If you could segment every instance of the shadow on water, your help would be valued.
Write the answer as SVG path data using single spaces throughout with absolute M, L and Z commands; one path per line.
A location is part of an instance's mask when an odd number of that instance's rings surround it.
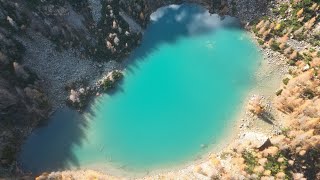
M 89 126 L 90 120 L 94 119 L 98 106 L 90 106 L 83 115 L 74 110 L 67 108 L 57 111 L 51 118 L 48 125 L 39 128 L 35 130 L 22 147 L 22 151 L 19 157 L 19 162 L 24 170 L 32 173 L 36 175 L 42 172 L 49 171 L 55 171 L 68 169 L 76 167 L 80 167 L 79 161 L 73 152 L 73 146 L 81 146 L 86 139 L 86 130 Z M 170 6 L 162 8 L 155 12 L 151 17 L 152 21 L 144 35 L 142 43 L 126 61 L 128 63 L 127 70 L 133 72 L 134 68 L 139 68 L 137 63 L 145 59 L 162 44 L 166 44 L 174 43 L 180 38 L 190 36 L 197 36 L 210 32 L 219 27 L 239 28 L 240 26 L 237 20 L 227 16 L 223 21 L 216 15 L 211 15 L 204 9 L 196 5 L 182 5 L 180 6 Z M 120 93 L 124 91 L 121 86 L 116 90 Z M 117 92 L 113 91 L 109 94 L 112 95 Z M 99 103 L 100 99 L 94 101 Z
M 50 171 L 70 168 L 72 166 L 79 166 L 78 160 L 72 152 L 72 146 L 77 145 L 81 145 L 82 141 L 85 137 L 84 129 L 88 128 L 88 123 L 80 114 L 73 110 L 66 108 L 56 112 L 51 118 L 50 123 L 46 126 L 41 127 L 35 130 L 22 147 L 22 151 L 20 155 L 20 161 L 24 170 L 29 171 L 36 174 L 46 171 Z
M 211 14 L 205 9 L 201 6 L 194 4 L 183 4 L 181 5 L 171 5 L 164 7 L 160 8 L 155 12 L 151 16 L 151 21 L 146 30 L 143 36 L 142 42 L 140 46 L 136 49 L 126 61 L 130 65 L 126 68 L 131 72 L 133 72 L 133 68 L 139 68 L 137 63 L 147 58 L 151 54 L 155 51 L 163 44 L 173 44 L 181 38 L 185 37 L 200 36 L 209 33 L 213 32 L 215 29 L 223 27 L 224 28 L 241 28 L 240 22 L 235 18 L 228 16 L 220 16 L 216 14 Z
M 82 146 L 83 142 L 89 141 L 86 137 L 86 131 L 89 127 L 90 121 L 95 118 L 95 112 L 100 111 L 100 107 L 91 105 L 82 113 L 80 113 L 74 109 L 67 107 L 56 111 L 46 124 L 41 124 L 39 128 L 34 131 L 22 147 L 22 150 L 19 156 L 19 164 L 25 173 L 32 173 L 34 176 L 44 172 L 57 171 L 69 169 L 80 168 L 80 163 L 73 151 L 74 146 Z M 123 89 L 120 86 L 110 91 L 108 94 L 112 96 L 118 93 L 122 93 Z M 92 104 L 100 104 L 101 99 L 97 98 L 91 101 Z

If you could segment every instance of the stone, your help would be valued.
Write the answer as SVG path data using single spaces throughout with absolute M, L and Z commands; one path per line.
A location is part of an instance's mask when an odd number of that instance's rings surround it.
M 269 170 L 265 170 L 263 174 L 263 175 L 268 176 L 270 176 L 271 175 L 271 171 Z
M 264 146 L 265 144 L 269 144 L 268 140 L 269 141 L 270 141 L 268 137 L 265 135 L 261 133 L 253 132 L 246 132 L 242 134 L 241 133 L 240 143 L 242 142 L 249 141 L 254 148 L 265 148 Z
M 306 151 L 305 150 L 301 150 L 299 153 L 300 156 L 304 156 L 306 153 Z
M 17 26 L 14 20 L 9 16 L 7 16 L 7 20 L 10 24 L 12 26 L 17 29 Z
M 120 41 L 118 37 L 115 37 L 114 39 L 114 43 L 118 46 Z
M 85 93 L 85 89 L 84 88 L 80 88 L 79 91 L 81 94 Z
M 309 70 L 310 68 L 309 64 L 308 64 L 304 66 L 302 70 L 305 71 Z

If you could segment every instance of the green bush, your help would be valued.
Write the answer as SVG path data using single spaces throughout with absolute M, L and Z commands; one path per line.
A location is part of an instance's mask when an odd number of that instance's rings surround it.
M 122 80 L 123 76 L 123 72 L 122 74 L 120 71 L 114 71 L 112 74 L 112 78 L 113 76 L 114 81 L 118 81 Z
M 274 51 L 279 51 L 280 50 L 279 43 L 275 42 L 273 42 L 270 46 L 270 48 Z
M 289 69 L 288 73 L 291 75 L 293 75 L 293 73 L 292 69 Z
M 282 171 L 286 174 L 287 178 L 289 178 L 288 175 L 290 175 L 290 174 L 287 169 L 288 161 L 286 157 L 285 157 L 281 152 L 274 156 L 268 156 L 267 158 L 268 160 L 266 164 L 265 163 L 265 168 L 266 170 L 270 170 L 272 175 L 274 176 L 278 173 Z M 285 160 L 282 162 L 278 162 L 279 157 L 280 158 L 282 158 Z
M 258 39 L 258 43 L 261 45 L 265 44 L 264 43 L 264 41 L 260 39 Z
M 246 166 L 248 166 L 245 169 L 245 171 L 251 174 L 252 174 L 254 169 L 256 165 L 258 165 L 257 159 L 255 158 L 251 152 L 247 151 L 246 151 L 242 153 L 242 157 L 244 158 Z
M 112 80 L 108 79 L 107 79 L 105 80 L 104 80 L 103 84 L 102 84 L 105 91 L 110 89 L 113 88 L 114 88 L 114 82 Z
M 286 12 L 289 7 L 289 5 L 287 4 L 282 4 L 281 3 L 280 8 L 278 13 L 282 16 L 285 16 L 286 14 Z
M 314 48 L 310 48 L 309 52 L 312 53 L 316 51 Z
M 296 61 L 291 60 L 287 62 L 289 63 L 288 64 L 291 66 L 295 66 Z
M 278 96 L 280 96 L 282 93 L 283 89 L 281 89 L 277 91 L 276 94 Z
M 285 78 L 284 80 L 283 78 L 283 82 L 286 86 L 289 82 L 291 80 L 289 78 Z

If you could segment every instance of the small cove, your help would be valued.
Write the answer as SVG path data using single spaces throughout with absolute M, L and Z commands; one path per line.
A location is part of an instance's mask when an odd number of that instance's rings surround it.
M 247 92 L 255 83 L 254 74 L 257 68 L 260 57 L 257 48 L 245 31 L 239 28 L 239 24 L 235 18 L 227 17 L 221 18 L 216 15 L 211 15 L 200 6 L 186 4 L 181 6 L 173 5 L 161 8 L 151 16 L 151 23 L 146 30 L 141 46 L 137 48 L 129 58 L 124 81 L 115 93 L 96 98 L 88 110 L 83 114 L 67 109 L 56 112 L 52 117 L 48 125 L 38 129 L 32 134 L 23 147 L 20 160 L 25 169 L 36 173 L 47 171 L 80 167 L 91 167 L 97 164 L 102 166 L 106 165 L 132 171 L 148 171 L 160 168 L 182 164 L 196 159 L 213 148 L 223 140 L 232 124 L 239 105 L 243 102 Z

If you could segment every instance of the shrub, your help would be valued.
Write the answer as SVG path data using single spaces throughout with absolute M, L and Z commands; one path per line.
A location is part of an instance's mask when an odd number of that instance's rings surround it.
M 281 89 L 277 91 L 276 94 L 278 96 L 280 96 L 282 94 L 283 90 L 284 89 Z
M 286 86 L 290 80 L 289 78 L 285 78 L 284 80 L 283 78 L 283 82 Z
M 293 73 L 292 68 L 291 70 L 290 68 L 288 73 L 291 75 L 293 75 Z
M 312 61 L 312 57 L 308 54 L 307 53 L 303 53 L 303 57 L 305 62 L 308 63 L 311 61 Z
M 264 43 L 264 41 L 260 39 L 258 39 L 258 41 L 259 45 L 263 45 Z
M 279 44 L 276 42 L 272 42 L 270 46 L 270 48 L 274 51 L 279 51 L 280 49 Z
M 114 87 L 114 82 L 112 80 L 108 79 L 104 80 L 103 84 L 102 84 L 105 91 L 110 89 Z
M 288 127 L 283 127 L 285 128 L 281 128 L 281 130 L 282 134 L 286 136 L 287 138 L 288 136 L 288 134 L 290 130 Z
M 291 66 L 294 66 L 296 62 L 294 60 L 290 60 L 289 62 L 288 60 L 288 64 Z
M 232 156 L 232 153 L 228 152 L 223 152 L 223 154 L 222 152 L 220 156 L 221 158 L 222 159 L 227 159 L 228 156 Z
M 272 175 L 274 176 L 278 173 L 284 170 L 284 172 L 286 175 L 287 176 L 290 174 L 287 170 L 288 161 L 286 157 L 285 157 L 281 152 L 274 156 L 270 156 L 270 154 L 267 158 L 268 160 L 265 166 L 266 171 L 267 170 L 270 170 Z M 279 158 L 283 158 L 283 161 L 281 162 L 278 161 Z
M 315 49 L 314 48 L 310 48 L 309 52 L 311 53 L 315 52 Z
M 32 9 L 36 8 L 37 7 L 41 4 L 41 1 L 37 0 L 29 0 L 27 1 L 26 2 L 28 7 Z
M 280 6 L 279 13 L 281 16 L 285 16 L 286 12 L 289 7 L 289 5 L 287 4 L 281 4 Z
M 252 29 L 255 34 L 258 35 L 258 31 L 256 27 L 254 25 L 253 29 Z
M 122 79 L 123 77 L 123 73 L 122 73 L 119 71 L 114 71 L 112 74 L 112 76 L 114 80 L 114 81 L 118 81 Z
M 253 171 L 256 165 L 258 165 L 257 159 L 255 158 L 251 152 L 247 151 L 245 151 L 244 153 L 243 151 L 242 157 L 244 158 L 246 166 L 248 167 L 245 168 L 245 172 L 246 171 L 251 174 L 254 172 L 255 171 Z

